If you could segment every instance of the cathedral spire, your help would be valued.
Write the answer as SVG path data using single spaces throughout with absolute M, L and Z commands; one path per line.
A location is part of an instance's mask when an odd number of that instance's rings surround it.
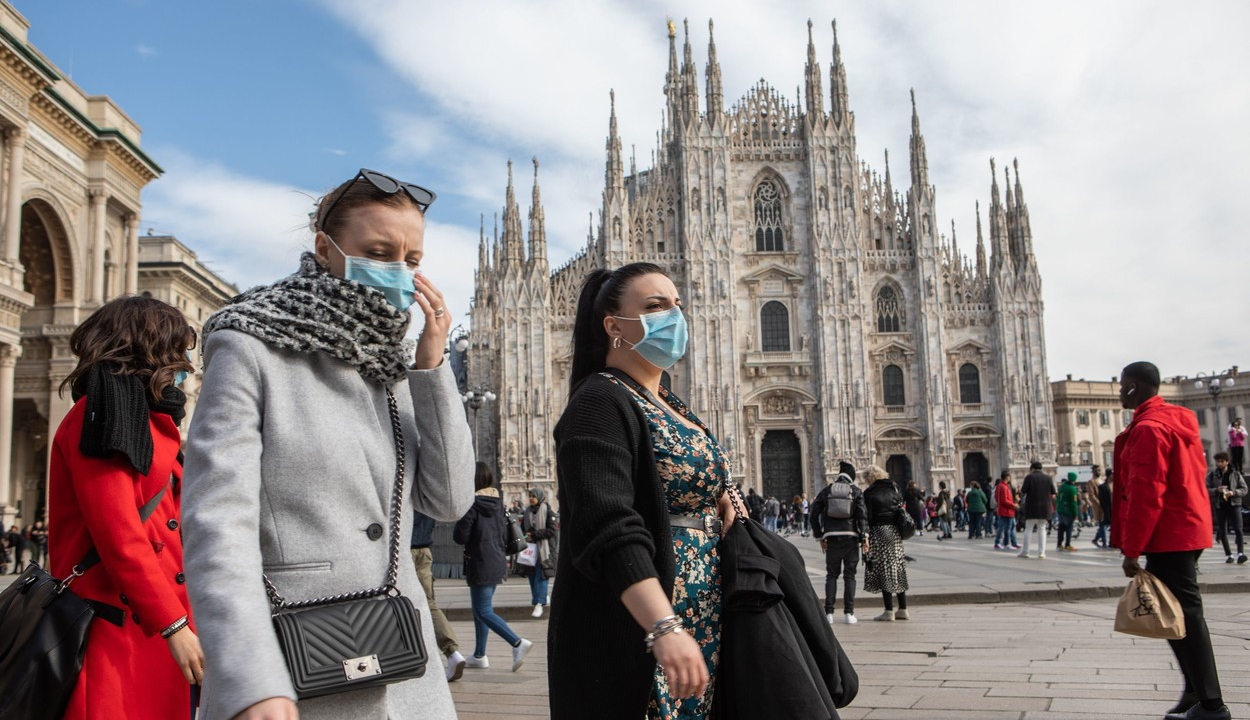
M 669 45 L 669 61 L 668 70 L 665 77 L 665 93 L 667 101 L 667 123 L 670 128 L 678 128 L 682 98 L 682 77 L 679 72 L 677 59 L 676 40 L 676 25 L 670 18 L 667 22 Z
M 706 112 L 709 119 L 714 121 L 723 112 L 723 95 L 721 71 L 717 57 L 713 31 L 713 22 L 710 18 L 708 23 L 709 31 L 708 59 L 706 69 Z
M 976 250 L 976 267 L 978 277 L 986 277 L 986 259 L 984 239 L 983 237 L 979 203 L 979 199 L 976 203 L 976 233 L 977 237 Z
M 893 200 L 893 193 L 891 177 L 889 166 L 889 153 L 887 148 L 884 152 L 884 178 L 886 201 L 892 204 Z
M 610 113 L 609 134 L 606 144 L 606 150 L 607 156 L 605 174 L 605 188 L 609 191 L 623 191 L 624 185 L 621 151 L 621 144 L 618 132 L 618 125 L 615 110 L 615 94 L 613 88 L 610 92 Z
M 690 36 L 688 19 L 683 19 L 684 37 L 682 75 L 683 116 L 686 122 L 692 124 L 696 122 L 699 114 L 698 103 L 697 69 L 693 60 L 692 47 L 690 43 Z
M 489 257 L 487 243 L 485 233 L 484 212 L 480 216 L 479 260 L 479 271 L 482 272 L 488 271 L 489 267 Z
M 991 203 L 989 211 L 990 238 L 993 268 L 997 270 L 1013 266 L 1008 245 L 1009 241 L 1006 224 L 1006 214 L 1000 199 L 1000 193 L 997 181 L 996 161 L 991 157 L 990 162 L 992 180 L 991 191 Z
M 545 231 L 545 213 L 541 201 L 541 196 L 538 175 L 539 161 L 535 156 L 533 160 L 534 170 L 534 179 L 531 210 L 529 216 L 530 225 L 529 238 L 529 258 L 531 262 L 545 265 L 547 258 L 547 245 Z
M 1013 166 L 1015 173 L 1015 194 L 1017 221 L 1017 229 L 1022 252 L 1026 258 L 1032 258 L 1033 252 L 1031 237 L 1031 226 L 1027 206 L 1024 200 L 1023 191 L 1020 179 L 1018 159 L 1013 158 Z
M 503 218 L 503 241 L 504 256 L 502 265 L 516 266 L 524 261 L 522 230 L 519 208 L 516 201 L 513 178 L 513 164 L 510 158 L 508 164 L 508 179 L 506 193 L 506 201 Z
M 912 116 L 912 128 L 910 142 L 911 181 L 913 188 L 919 191 L 923 191 L 929 187 L 927 157 L 924 140 L 921 131 L 916 105 L 914 88 L 911 92 Z
M 842 127 L 849 113 L 849 103 L 845 68 L 842 62 L 840 48 L 837 37 L 836 19 L 832 23 L 834 40 L 833 51 L 833 64 L 830 70 L 831 82 L 831 89 L 832 111 L 835 126 Z
M 824 117 L 822 78 L 821 68 L 816 56 L 816 52 L 813 37 L 813 22 L 809 19 L 807 23 L 808 32 L 807 61 L 805 68 L 806 104 L 806 111 L 810 122 L 814 123 Z

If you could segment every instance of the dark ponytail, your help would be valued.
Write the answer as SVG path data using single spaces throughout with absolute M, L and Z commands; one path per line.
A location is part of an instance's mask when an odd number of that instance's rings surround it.
M 623 266 L 613 271 L 598 269 L 587 274 L 580 291 L 572 334 L 572 356 L 570 380 L 570 395 L 585 378 L 605 368 L 609 339 L 602 322 L 605 316 L 619 312 L 620 302 L 625 290 L 634 278 L 652 273 L 665 274 L 663 270 L 655 264 L 638 262 Z

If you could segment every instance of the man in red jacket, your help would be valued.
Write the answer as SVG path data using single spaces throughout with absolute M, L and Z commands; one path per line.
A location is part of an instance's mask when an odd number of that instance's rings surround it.
M 1156 365 L 1138 361 L 1122 369 L 1119 392 L 1122 407 L 1135 411 L 1131 424 L 1116 438 L 1114 451 L 1115 497 L 1113 505 L 1112 544 L 1124 553 L 1123 570 L 1130 578 L 1142 571 L 1137 558 L 1145 553 L 1148 570 L 1167 586 L 1178 599 L 1185 619 L 1186 637 L 1169 641 L 1185 679 L 1184 691 L 1176 707 L 1165 716 L 1165 720 L 1230 720 L 1230 711 L 1223 702 L 1215 660 L 1196 578 L 1198 559 L 1203 550 L 1212 546 L 1212 525 L 1210 501 L 1205 484 L 1205 455 L 1194 412 L 1168 403 L 1158 396 L 1160 376 Z

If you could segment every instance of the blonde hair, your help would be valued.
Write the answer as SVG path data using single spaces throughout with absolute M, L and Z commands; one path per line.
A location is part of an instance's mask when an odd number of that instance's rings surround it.
M 871 482 L 876 480 L 885 479 L 889 477 L 888 473 L 884 469 L 877 465 L 871 465 L 864 472 L 865 479 Z

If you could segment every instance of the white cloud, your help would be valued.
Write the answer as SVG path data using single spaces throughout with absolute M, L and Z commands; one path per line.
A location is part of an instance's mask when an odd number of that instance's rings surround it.
M 145 44 L 140 44 L 134 47 L 134 51 L 143 58 L 148 58 L 157 56 L 159 53 L 155 48 Z

